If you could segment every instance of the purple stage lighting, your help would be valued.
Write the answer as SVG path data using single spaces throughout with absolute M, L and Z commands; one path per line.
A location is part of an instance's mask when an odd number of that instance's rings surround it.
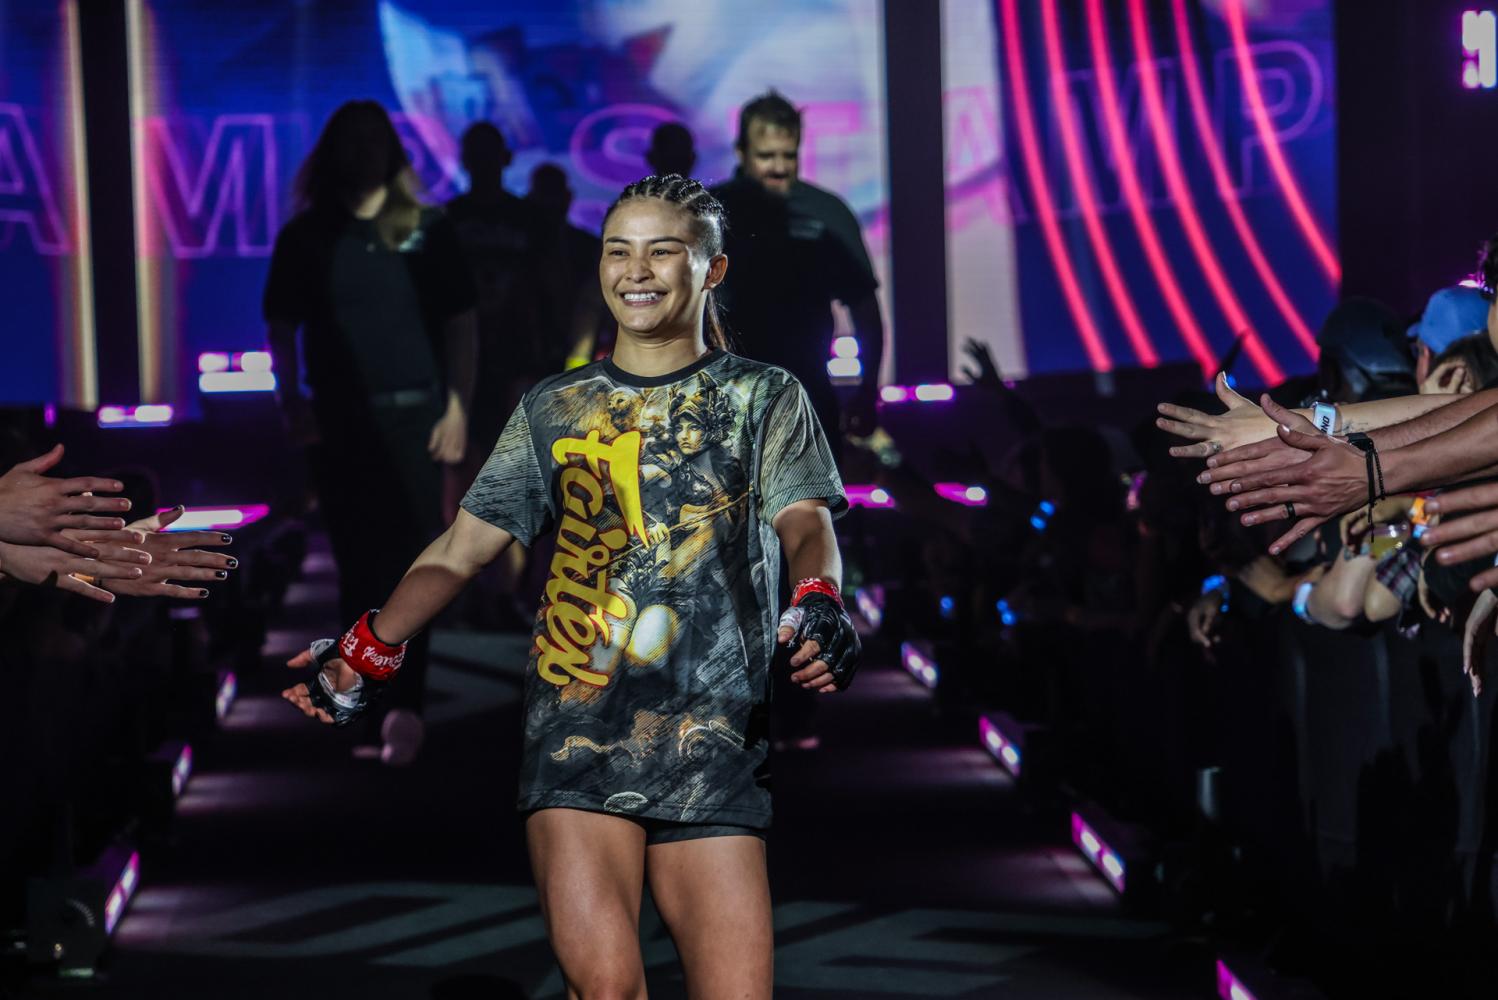
M 1009 773 L 1016 778 L 1020 777 L 1022 756 L 1016 740 L 1004 732 L 994 718 L 989 716 L 981 716 L 979 720 L 979 733 L 982 744 Z
M 845 484 L 844 491 L 851 507 L 857 507 L 891 509 L 895 508 L 895 502 L 892 496 L 882 487 L 866 484 Z
M 106 935 L 111 935 L 137 888 L 139 877 L 139 852 L 132 852 L 109 895 L 105 905 L 104 915 L 105 919 L 104 925 Z
M 192 749 L 189 744 L 184 743 L 173 765 L 171 777 L 173 796 L 179 798 L 192 774 L 193 755 Z
M 988 495 L 986 490 L 983 486 L 949 482 L 939 482 L 934 484 L 936 493 L 944 499 L 967 506 L 980 507 L 987 507 Z
M 1218 959 L 1216 963 L 1217 985 L 1217 994 L 1220 1000 L 1256 1000 L 1255 996 L 1237 977 L 1228 967 L 1223 960 Z
M 224 530 L 243 527 L 265 518 L 271 509 L 264 503 L 232 506 L 210 507 L 187 507 L 181 517 L 166 528 L 165 532 L 176 532 L 196 530 Z M 163 508 L 157 513 L 164 513 L 172 508 Z
M 267 392 L 276 390 L 277 382 L 273 370 L 273 357 L 268 351 L 233 352 L 204 352 L 199 355 L 198 364 L 200 374 L 198 382 L 200 391 L 205 393 Z
M 908 672 L 927 688 L 936 689 L 939 679 L 939 667 L 929 653 L 912 642 L 904 642 L 900 646 L 901 663 Z
M 1125 890 L 1125 867 L 1121 858 L 1075 810 L 1071 817 L 1072 840 L 1078 849 L 1121 895 Z
M 945 402 L 955 399 L 955 389 L 948 383 L 935 383 L 911 386 L 887 385 L 880 389 L 880 396 L 883 403 L 892 404 L 914 401 L 919 402 Z
M 143 404 L 138 406 L 128 407 L 111 405 L 101 406 L 96 413 L 98 426 L 102 428 L 118 428 L 160 426 L 170 425 L 173 418 L 173 407 L 169 404 Z
M 855 589 L 854 595 L 857 608 L 871 627 L 877 630 L 882 623 L 884 599 L 884 591 L 882 585 L 875 585 L 867 588 L 861 587 Z
M 220 681 L 215 700 L 215 709 L 217 720 L 224 721 L 231 709 L 237 693 L 237 679 L 233 671 L 223 671 L 220 676 Z

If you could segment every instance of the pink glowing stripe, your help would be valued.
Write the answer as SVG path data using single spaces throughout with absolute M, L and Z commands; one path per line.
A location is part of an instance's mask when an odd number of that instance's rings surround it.
M 217 507 L 187 507 L 181 517 L 165 528 L 165 532 L 177 532 L 195 530 L 223 530 L 247 526 L 268 516 L 270 509 L 267 504 L 249 504 L 244 505 Z M 162 508 L 157 513 L 166 513 L 173 508 Z
M 111 935 L 137 887 L 139 878 L 139 852 L 132 852 L 117 882 L 112 888 L 105 905 L 105 936 Z
M 878 486 L 862 484 L 845 484 L 844 492 L 851 507 L 859 507 L 885 509 L 891 509 L 895 507 L 895 502 L 892 496 L 884 489 Z
M 1220 1000 L 1257 1000 L 1248 989 L 1226 965 L 1223 960 L 1217 959 L 1216 966 L 1217 992 Z
M 1103 840 L 1077 812 L 1073 812 L 1071 818 L 1072 840 L 1078 849 L 1120 894 L 1125 893 L 1126 879 L 1125 866 L 1116 852 Z
M 1151 218 L 1135 166 L 1135 152 L 1129 148 L 1126 129 L 1121 117 L 1119 100 L 1105 43 L 1095 56 L 1105 130 L 1114 155 L 1125 200 L 1151 271 L 1188 348 L 1208 377 L 1216 373 L 1217 357 L 1199 326 L 1176 280 Z
M 980 507 L 988 506 L 988 495 L 986 489 L 979 485 L 971 485 L 954 482 L 939 482 L 934 484 L 935 492 L 944 499 L 967 506 Z
M 1284 381 L 1284 372 L 1262 342 L 1233 292 L 1205 233 L 1189 185 L 1186 181 L 1161 95 L 1149 38 L 1149 22 L 1142 0 L 1130 0 L 1129 12 L 1136 57 L 1139 66 L 1146 111 L 1172 199 L 1179 208 L 1179 217 L 1193 252 L 1207 279 L 1209 287 L 1233 330 L 1245 332 L 1244 345 L 1250 359 L 1270 386 Z M 1100 0 L 1088 0 L 1089 27 L 1101 77 L 1112 83 L 1112 76 Z
M 1036 214 L 1066 302 L 1081 337 L 1091 365 L 1097 371 L 1112 370 L 1113 362 L 1091 316 L 1059 228 L 1032 115 L 1032 102 L 1026 77 L 1016 0 L 1002 0 L 1003 24 L 1002 33 L 1014 96 L 1013 103 L 1017 118 L 1022 156 L 1036 203 Z
M 1185 0 L 1172 0 L 1180 61 L 1183 70 L 1194 122 L 1225 208 L 1254 269 L 1265 286 L 1271 299 L 1297 340 L 1313 360 L 1320 354 L 1314 335 L 1280 283 L 1240 205 L 1222 150 L 1218 142 L 1204 92 L 1188 21 Z
M 1297 224 L 1321 267 L 1332 281 L 1340 283 L 1341 269 L 1336 254 L 1322 232 L 1303 196 L 1280 146 L 1263 97 L 1247 36 L 1241 0 L 1225 0 L 1224 10 L 1244 87 L 1258 134 L 1271 167 Z
M 1076 193 L 1085 231 L 1095 254 L 1110 298 L 1114 304 L 1137 358 L 1146 367 L 1158 366 L 1158 356 L 1146 332 L 1122 277 L 1107 234 L 1103 227 L 1087 166 L 1083 158 L 1078 127 L 1073 115 L 1065 61 L 1059 33 L 1060 29 L 1054 0 L 1045 0 L 1042 8 L 1045 46 L 1053 100 L 1060 125 L 1065 162 Z

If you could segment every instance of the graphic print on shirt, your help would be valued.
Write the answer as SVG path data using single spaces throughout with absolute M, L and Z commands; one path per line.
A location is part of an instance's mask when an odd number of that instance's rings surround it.
M 585 436 L 556 437 L 549 449 L 559 469 L 558 484 L 562 507 L 537 640 L 537 670 L 542 679 L 560 688 L 575 683 L 605 688 L 621 665 L 642 666 L 662 661 L 682 637 L 684 584 L 702 584 L 703 558 L 723 532 L 742 528 L 742 517 L 734 516 L 748 498 L 747 475 L 728 445 L 741 405 L 733 388 L 704 373 L 681 385 L 651 388 L 615 387 L 603 381 L 581 383 L 548 402 L 562 426 L 589 427 Z M 537 422 L 545 428 L 550 411 Z

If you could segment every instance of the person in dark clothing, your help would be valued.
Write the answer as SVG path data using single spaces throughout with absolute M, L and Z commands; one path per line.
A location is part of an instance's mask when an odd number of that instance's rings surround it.
M 800 112 L 781 95 L 771 92 L 753 99 L 741 108 L 737 143 L 738 168 L 733 179 L 713 189 L 729 216 L 725 250 L 733 265 L 720 291 L 727 323 L 743 356 L 777 365 L 792 373 L 804 387 L 836 457 L 841 455 L 842 428 L 864 436 L 874 428 L 878 373 L 883 353 L 883 323 L 876 294 L 878 283 L 854 213 L 839 196 L 798 179 L 798 151 L 802 132 Z M 826 370 L 834 334 L 834 301 L 847 307 L 861 348 L 863 380 L 845 416 Z M 791 684 L 776 688 L 775 744 L 783 749 L 816 747 L 815 699 Z
M 333 114 L 297 176 L 300 210 L 278 233 L 262 304 L 278 380 L 279 402 L 293 441 L 308 448 L 320 507 L 339 572 L 341 605 L 346 616 L 387 594 L 439 524 L 442 466 L 461 462 L 467 449 L 475 347 L 475 292 L 450 221 L 418 201 L 409 162 L 385 110 L 372 100 L 345 103 Z M 420 717 L 426 660 L 424 643 L 415 647 L 380 730 L 383 760 L 402 764 L 413 757 L 424 735 Z M 299 331 L 311 397 L 303 396 L 297 343 Z
M 860 344 L 863 380 L 845 418 L 850 430 L 866 435 L 874 423 L 878 373 L 883 354 L 883 323 L 876 293 L 878 285 L 856 216 L 841 197 L 798 179 L 801 113 L 782 96 L 771 91 L 752 100 L 741 108 L 736 148 L 739 163 L 734 178 L 712 190 L 729 214 L 728 253 L 734 264 L 722 293 L 727 322 L 745 356 L 783 366 L 803 383 L 836 453 L 840 442 L 840 408 L 826 368 L 834 329 L 833 302 L 846 306 Z
M 533 203 L 506 190 L 501 179 L 513 156 L 503 134 L 492 123 L 481 121 L 470 126 L 461 137 L 461 157 L 470 182 L 469 190 L 445 205 L 477 288 L 479 352 L 474 411 L 469 430 L 476 462 L 481 464 L 523 392 L 541 378 L 561 369 L 566 347 L 547 334 L 558 306 L 549 294 L 536 295 L 553 273 L 547 261 L 554 252 L 552 233 Z M 470 461 L 456 491 L 459 496 L 471 482 L 478 466 Z
M 565 367 L 574 367 L 592 360 L 606 328 L 612 334 L 612 321 L 599 290 L 595 272 L 602 248 L 599 237 L 572 224 L 568 217 L 574 196 L 566 172 L 555 163 L 541 163 L 532 172 L 526 200 L 535 213 L 552 248 L 552 258 L 545 280 L 548 295 L 559 305 L 548 313 L 547 340 L 564 346 Z
M 653 174 L 660 176 L 677 175 L 690 178 L 697 161 L 694 138 L 690 130 L 681 122 L 666 122 L 656 127 L 652 133 L 650 146 L 643 155 Z

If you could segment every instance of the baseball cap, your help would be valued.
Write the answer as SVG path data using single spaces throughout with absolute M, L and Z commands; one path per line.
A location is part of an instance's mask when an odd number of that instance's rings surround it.
M 1409 336 L 1422 342 L 1434 353 L 1440 353 L 1456 340 L 1486 328 L 1489 303 L 1479 288 L 1459 285 L 1441 289 L 1431 296 L 1419 321 L 1408 328 Z

